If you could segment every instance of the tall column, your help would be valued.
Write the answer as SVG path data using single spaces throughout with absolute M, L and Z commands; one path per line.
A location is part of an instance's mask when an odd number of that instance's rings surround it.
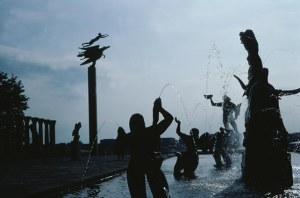
M 40 119 L 38 120 L 39 126 L 39 140 L 41 144 L 42 148 L 43 146 L 43 125 L 44 119 Z
M 51 120 L 50 123 L 50 150 L 51 152 L 55 152 L 55 126 L 56 122 L 55 120 Z
M 38 118 L 36 117 L 32 117 L 31 119 L 34 129 L 36 129 L 36 124 L 38 120 Z M 36 134 L 32 134 L 32 143 L 37 143 L 38 142 L 38 138 L 37 138 Z M 34 131 L 30 131 L 33 133 L 34 133 Z
M 94 147 L 93 148 L 91 153 L 93 156 L 97 156 L 98 154 L 98 150 L 97 131 L 97 104 L 96 85 L 96 72 L 95 63 L 88 67 L 88 82 L 89 102 L 89 138 L 90 148 Z
M 48 153 L 49 149 L 49 128 L 50 120 L 44 120 L 45 132 L 45 149 Z
M 40 150 L 40 145 L 41 145 L 39 141 L 39 138 L 37 133 L 36 124 L 39 118 L 35 117 L 33 117 L 32 119 L 31 117 L 32 125 L 31 131 L 32 135 L 32 152 L 39 152 Z
M 26 116 L 25 118 L 24 116 L 25 128 L 25 146 L 27 152 L 29 149 L 29 122 L 31 118 L 31 117 Z
M 17 116 L 15 117 L 16 121 L 16 127 L 17 139 L 16 144 L 17 142 L 17 150 L 18 154 L 21 154 L 22 152 L 24 137 L 23 139 L 24 129 L 23 119 L 24 117 L 22 116 Z

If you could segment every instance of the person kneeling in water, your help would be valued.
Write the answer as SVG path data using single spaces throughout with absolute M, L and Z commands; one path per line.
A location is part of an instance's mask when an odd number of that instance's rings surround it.
M 153 121 L 153 125 L 149 127 L 145 127 L 145 124 L 143 116 L 139 114 L 135 114 L 131 116 L 129 123 L 131 132 L 126 135 L 127 146 L 129 146 L 131 158 L 128 166 L 127 175 L 127 180 L 130 193 L 132 198 L 145 198 L 147 197 L 146 193 L 145 176 L 146 175 L 153 197 L 158 197 L 160 198 L 169 197 L 168 192 L 168 184 L 164 174 L 160 168 L 162 163 L 162 159 L 153 159 L 153 144 L 161 134 L 163 134 L 173 121 L 173 116 L 164 109 L 162 108 L 161 99 L 159 98 L 155 100 L 153 110 L 153 118 L 158 121 L 158 116 L 155 112 L 159 112 L 163 115 L 164 119 L 157 124 Z
M 180 131 L 180 126 L 181 122 L 175 117 L 175 122 L 177 122 L 177 127 L 176 132 L 179 136 L 182 140 L 183 139 L 186 145 L 187 149 L 187 151 L 180 153 L 176 153 L 176 154 L 178 158 L 176 163 L 174 167 L 174 175 L 178 175 L 180 174 L 183 169 L 184 171 L 184 175 L 188 176 L 188 175 L 193 173 L 197 167 L 198 165 L 198 158 L 196 142 L 198 141 L 199 130 L 195 128 L 191 129 L 190 134 L 191 135 L 187 135 L 181 132 Z

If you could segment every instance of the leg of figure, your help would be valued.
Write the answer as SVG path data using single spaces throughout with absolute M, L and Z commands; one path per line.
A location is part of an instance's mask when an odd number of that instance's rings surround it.
M 236 124 L 235 121 L 231 121 L 230 123 L 236 133 L 238 133 L 238 129 Z
M 195 155 L 191 156 L 189 160 L 188 160 L 185 169 L 184 167 L 185 172 L 184 170 L 186 176 L 188 176 L 192 174 L 193 174 L 196 169 L 198 165 L 199 160 L 198 155 Z
M 147 198 L 146 194 L 145 177 L 145 167 L 141 167 L 131 162 L 130 162 L 128 166 L 127 175 L 127 181 L 130 193 L 132 198 Z
M 164 174 L 161 170 L 162 169 L 154 169 L 151 167 L 149 167 L 149 169 L 147 172 L 147 178 L 149 185 L 150 188 L 154 198 L 158 197 L 161 198 L 168 198 L 169 190 L 168 184 Z
M 176 163 L 174 167 L 174 175 L 176 175 L 180 174 L 182 169 L 183 169 L 183 161 L 182 156 L 178 156 Z
M 230 157 L 224 148 L 221 148 L 220 151 L 223 158 L 226 164 L 226 166 L 231 166 L 232 162 Z
M 216 164 L 217 167 L 221 167 L 222 165 L 220 153 L 219 148 L 215 148 L 215 151 L 213 152 L 213 156 L 215 160 Z
M 228 131 L 229 129 L 229 124 L 228 117 L 223 115 L 223 122 L 224 126 Z

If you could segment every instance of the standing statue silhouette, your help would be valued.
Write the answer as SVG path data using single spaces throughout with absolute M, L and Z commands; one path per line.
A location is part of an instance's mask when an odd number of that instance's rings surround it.
M 164 174 L 160 168 L 162 163 L 163 158 L 157 159 L 153 151 L 153 144 L 161 134 L 163 134 L 173 121 L 173 116 L 162 107 L 161 99 L 159 98 L 154 101 L 153 113 L 154 119 L 158 121 L 158 114 L 154 113 L 157 111 L 162 114 L 164 119 L 157 124 L 154 124 L 146 128 L 143 116 L 139 114 L 135 114 L 131 116 L 129 123 L 131 132 L 126 135 L 126 145 L 130 148 L 130 152 L 131 158 L 128 166 L 127 175 L 127 180 L 130 193 L 132 198 L 146 198 L 145 175 L 147 175 L 147 178 L 153 197 L 158 197 L 165 198 L 169 197 L 168 192 L 168 184 Z
M 248 52 L 248 56 L 247 59 L 249 64 L 248 77 L 248 85 L 245 85 L 242 80 L 235 76 L 234 76 L 239 82 L 248 98 L 248 107 L 245 116 L 245 125 L 246 131 L 244 134 L 244 140 L 243 144 L 247 151 L 243 153 L 242 168 L 243 179 L 246 183 L 246 184 L 265 189 L 270 189 L 272 196 L 280 194 L 284 192 L 283 189 L 293 185 L 293 180 L 290 154 L 287 151 L 287 139 L 288 133 L 285 128 L 281 115 L 279 105 L 279 100 L 281 96 L 295 94 L 300 92 L 300 89 L 292 90 L 276 90 L 268 81 L 268 76 L 269 72 L 267 68 L 263 68 L 258 52 L 258 44 L 255 38 L 253 31 L 248 30 L 240 33 L 240 38 L 245 48 Z
M 238 117 L 240 113 L 240 109 L 241 103 L 237 105 L 231 102 L 231 98 L 226 95 L 223 96 L 223 102 L 215 103 L 213 102 L 212 97 L 214 96 L 210 95 L 205 95 L 205 98 L 210 99 L 211 105 L 214 106 L 218 107 L 222 107 L 223 113 L 223 122 L 224 126 L 227 130 L 231 130 L 229 128 L 229 123 L 230 123 L 236 133 L 238 132 L 237 126 L 235 122 L 235 121 Z M 233 118 L 233 114 L 234 112 L 235 116 Z

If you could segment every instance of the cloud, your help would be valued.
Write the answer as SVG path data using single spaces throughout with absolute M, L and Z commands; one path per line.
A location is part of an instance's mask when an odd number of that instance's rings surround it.
M 45 66 L 55 70 L 65 70 L 75 66 L 73 65 L 79 65 L 79 63 L 78 59 L 75 55 L 73 56 L 69 55 L 65 55 L 52 57 L 48 55 L 38 54 L 33 52 L 22 50 L 21 50 L 11 47 L 0 45 L 0 57 L 20 62 L 36 64 L 43 66 Z

